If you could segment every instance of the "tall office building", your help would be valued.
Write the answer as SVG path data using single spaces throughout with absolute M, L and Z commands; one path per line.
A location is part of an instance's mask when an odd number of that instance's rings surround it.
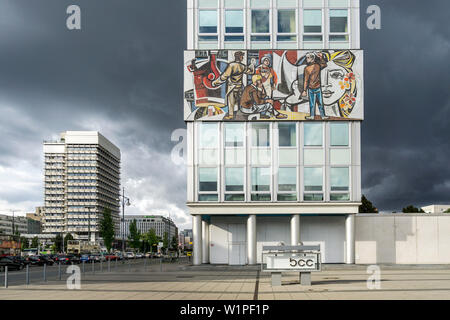
M 193 218 L 194 264 L 208 263 L 225 264 L 254 264 L 260 262 L 262 246 L 282 242 L 286 244 L 321 244 L 322 263 L 354 263 L 354 214 L 358 212 L 361 195 L 360 128 L 364 115 L 363 53 L 360 49 L 360 15 L 359 0 L 187 0 L 187 49 L 184 56 L 184 117 L 188 131 L 187 144 L 188 171 L 187 182 L 187 205 Z
M 96 241 L 99 237 L 99 222 L 106 207 L 110 209 L 116 225 L 116 233 L 119 225 L 120 163 L 120 149 L 98 132 L 90 131 L 69 131 L 61 133 L 59 141 L 44 141 L 43 147 L 45 158 L 45 210 L 44 233 L 62 234 L 71 233 L 77 239 L 86 241 L 91 234 L 90 241 Z

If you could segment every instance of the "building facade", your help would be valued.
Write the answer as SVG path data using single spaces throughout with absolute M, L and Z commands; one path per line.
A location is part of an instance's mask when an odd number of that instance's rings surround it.
M 43 149 L 45 158 L 45 219 L 43 232 L 55 234 L 64 233 L 71 233 L 75 239 L 87 240 L 89 236 L 91 241 L 96 241 L 99 237 L 99 223 L 105 208 L 110 208 L 117 230 L 119 223 L 120 163 L 121 156 L 120 149 L 98 132 L 90 131 L 68 131 L 61 133 L 59 141 L 44 141 Z
M 183 250 L 192 250 L 192 239 L 193 235 L 192 233 L 192 229 L 186 229 L 181 231 L 180 230 L 179 239 L 179 245 L 182 251 Z
M 323 263 L 355 263 L 354 221 L 361 199 L 361 151 L 360 129 L 364 114 L 363 53 L 360 49 L 359 20 L 359 0 L 187 0 L 187 48 L 184 61 L 184 112 L 188 135 L 187 142 L 188 173 L 187 180 L 187 205 L 193 218 L 194 264 L 208 263 L 221 264 L 255 264 L 261 261 L 262 246 L 282 243 L 296 245 L 300 243 L 321 245 Z
M 155 230 L 156 235 L 162 239 L 164 239 L 164 234 L 167 233 L 169 241 L 170 242 L 174 236 L 177 237 L 178 235 L 178 229 L 173 221 L 169 218 L 163 216 L 153 215 L 125 215 L 124 223 L 120 223 L 120 232 L 117 236 L 121 238 L 124 236 L 126 240 L 130 234 L 129 229 L 130 223 L 134 220 L 136 220 L 137 229 L 141 234 L 146 233 L 151 229 Z
M 431 213 L 436 214 L 443 213 L 450 209 L 450 204 L 444 205 L 446 204 L 438 204 L 436 205 L 432 205 L 421 207 L 422 210 L 426 212 L 424 213 Z
M 26 234 L 28 233 L 28 225 L 27 218 L 22 216 L 14 216 L 10 215 L 0 214 L 0 234 L 5 235 L 15 235 L 18 231 L 19 235 Z

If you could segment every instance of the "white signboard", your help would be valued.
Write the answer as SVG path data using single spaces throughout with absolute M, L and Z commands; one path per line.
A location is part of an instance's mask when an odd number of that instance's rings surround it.
M 283 253 L 278 254 L 272 253 L 271 254 L 267 254 L 265 258 L 266 262 L 266 270 L 300 271 L 320 271 L 320 254 L 307 253 L 303 254 Z

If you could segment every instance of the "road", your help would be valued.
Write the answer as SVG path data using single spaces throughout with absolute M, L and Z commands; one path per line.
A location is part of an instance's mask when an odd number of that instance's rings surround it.
M 157 267 L 162 263 L 159 259 L 135 259 L 137 260 L 129 259 L 131 260 L 113 261 L 110 262 L 110 272 L 125 272 L 133 270 L 144 270 L 151 267 L 158 269 Z M 80 271 L 87 274 L 104 273 L 108 272 L 108 265 L 107 261 L 102 263 L 93 263 L 78 264 L 74 265 L 80 267 Z M 8 286 L 21 285 L 26 284 L 26 267 L 22 270 L 18 271 L 8 271 Z M 44 266 L 29 266 L 29 280 L 30 284 L 38 284 L 44 282 Z M 52 266 L 45 266 L 45 276 L 47 281 L 59 280 L 59 264 L 55 264 Z M 61 265 L 61 280 L 66 280 L 70 273 L 65 273 L 70 265 Z M 4 287 L 5 273 L 1 271 L 0 276 L 0 287 Z M 184 261 L 179 261 L 179 263 L 184 263 Z M 166 261 L 163 265 L 167 265 Z

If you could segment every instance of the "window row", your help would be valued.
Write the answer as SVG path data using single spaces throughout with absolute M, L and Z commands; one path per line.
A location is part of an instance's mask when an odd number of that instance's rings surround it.
M 306 42 L 322 42 L 327 34 L 327 40 L 331 42 L 349 42 L 349 9 L 344 8 L 342 9 L 280 9 L 276 10 L 266 9 L 227 9 L 223 10 L 211 9 L 198 9 L 197 29 L 199 42 L 217 42 L 221 36 L 225 43 L 240 42 L 244 42 L 247 34 L 252 42 L 271 42 L 273 36 L 277 42 L 297 42 L 297 36 L 300 32 L 302 35 L 301 41 Z M 273 14 L 276 19 L 271 19 Z
M 303 126 L 303 145 L 306 147 L 319 147 L 324 145 L 324 122 L 305 122 Z M 224 123 L 224 147 L 243 147 L 246 137 L 246 123 Z M 217 148 L 219 145 L 219 123 L 215 122 L 201 122 L 199 125 L 199 148 Z M 270 147 L 271 143 L 272 123 L 251 123 L 250 127 L 251 147 Z M 329 124 L 330 132 L 330 146 L 343 147 L 349 146 L 349 122 L 332 122 Z M 298 127 L 297 123 L 290 123 L 278 123 L 276 129 L 278 129 L 278 147 L 297 147 L 297 133 Z
M 298 184 L 298 180 L 297 167 L 279 167 L 277 173 L 272 173 L 270 167 L 250 167 L 250 181 L 248 185 L 250 189 L 250 201 L 264 201 L 268 202 L 272 201 L 272 181 L 276 181 L 274 193 L 277 195 L 275 201 L 299 201 Z M 223 183 L 224 201 L 246 201 L 246 173 L 244 167 L 225 167 Z M 302 193 L 303 197 L 300 201 L 324 201 L 324 167 L 304 167 L 301 174 L 303 188 Z M 198 201 L 213 201 L 217 202 L 219 199 L 219 171 L 217 167 L 198 167 Z M 330 201 L 350 201 L 350 171 L 349 167 L 331 167 L 329 170 L 329 181 Z M 272 179 L 273 175 L 277 178 Z

